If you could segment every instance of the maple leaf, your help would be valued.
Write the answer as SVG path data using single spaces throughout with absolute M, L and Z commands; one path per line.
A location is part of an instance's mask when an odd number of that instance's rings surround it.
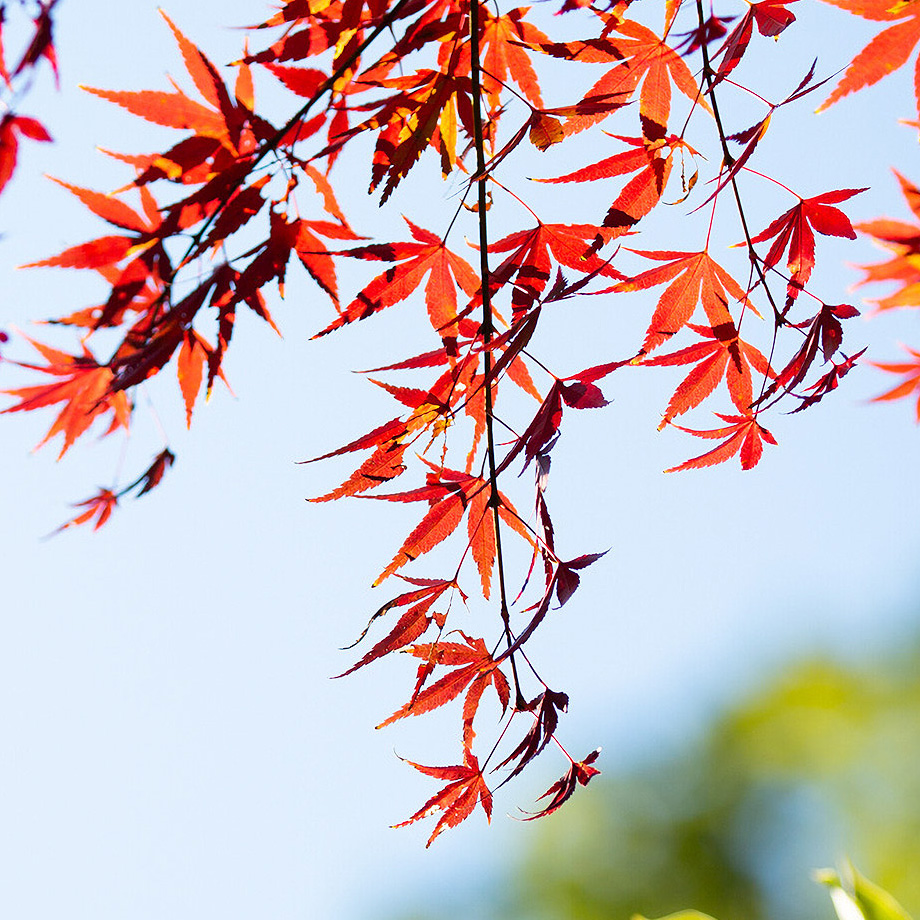
M 550 798 L 550 802 L 543 807 L 539 812 L 529 814 L 522 820 L 529 821 L 548 816 L 557 810 L 572 796 L 578 785 L 586 786 L 593 777 L 600 774 L 599 770 L 591 765 L 597 760 L 600 753 L 600 747 L 592 752 L 580 762 L 573 761 L 568 771 L 547 790 L 539 799 Z
M 883 246 L 893 252 L 894 256 L 886 262 L 859 266 L 865 275 L 856 286 L 882 282 L 895 282 L 899 285 L 896 291 L 887 297 L 871 301 L 880 310 L 920 305 L 920 272 L 917 256 L 920 251 L 920 224 L 884 219 L 855 224 L 856 230 L 871 236 Z M 902 175 L 895 172 L 905 199 L 916 218 L 920 219 L 920 190 Z
M 442 628 L 446 617 L 436 614 L 429 615 L 429 611 L 434 604 L 448 589 L 457 587 L 455 582 L 443 580 L 429 580 L 421 586 L 399 595 L 380 607 L 370 619 L 366 628 L 353 645 L 357 644 L 364 638 L 373 622 L 395 608 L 408 607 L 391 630 L 389 634 L 379 641 L 354 665 L 337 677 L 346 676 L 385 655 L 404 647 L 419 638 L 428 628 L 431 622 L 436 622 Z M 415 579 L 405 579 L 411 583 L 419 584 L 421 580 Z
M 410 700 L 376 727 L 382 728 L 405 717 L 423 714 L 451 702 L 465 690 L 467 691 L 463 712 L 465 748 L 470 749 L 473 735 L 472 726 L 474 716 L 483 692 L 490 685 L 494 686 L 504 709 L 508 705 L 510 691 L 507 681 L 486 647 L 483 639 L 474 639 L 461 632 L 465 643 L 449 642 L 426 643 L 413 646 L 406 651 L 424 662 L 420 670 L 420 682 L 427 678 L 435 666 L 442 665 L 454 669 L 434 683 L 424 687 L 418 687 Z
M 598 553 L 585 554 L 569 561 L 560 561 L 554 578 L 556 595 L 560 609 L 571 598 L 580 583 L 580 577 L 578 571 L 591 565 L 605 555 L 606 551 Z
M 718 429 L 698 430 L 687 428 L 677 425 L 672 426 L 701 438 L 714 439 L 726 438 L 724 442 L 705 453 L 664 471 L 671 472 L 701 468 L 718 464 L 726 461 L 740 452 L 741 469 L 747 470 L 757 465 L 762 454 L 764 441 L 772 445 L 777 443 L 772 434 L 758 423 L 755 415 L 725 415 L 716 412 L 717 416 L 729 424 Z
M 437 812 L 443 812 L 427 842 L 427 848 L 443 830 L 456 826 L 470 816 L 479 803 L 490 821 L 492 810 L 492 795 L 488 788 L 476 757 L 468 750 L 464 750 L 464 765 L 441 767 L 430 767 L 407 761 L 415 769 L 427 775 L 447 781 L 447 786 L 431 797 L 412 817 L 392 827 L 403 827 Z
M 898 375 L 903 378 L 898 384 L 873 399 L 874 402 L 885 401 L 890 401 L 917 396 L 916 414 L 917 422 L 920 423 L 920 352 L 905 346 L 901 346 L 910 356 L 910 361 L 882 363 L 871 362 L 873 366 L 889 373 Z
M 108 521 L 118 502 L 118 496 L 111 490 L 101 487 L 98 492 L 85 501 L 77 503 L 73 507 L 86 509 L 56 529 L 51 535 L 59 533 L 73 526 L 78 526 L 91 521 L 95 518 L 93 525 L 93 530 L 98 530 Z
M 481 575 L 484 590 L 488 596 L 489 574 L 496 549 L 494 528 L 490 525 L 484 527 L 485 504 L 475 498 L 481 493 L 489 494 L 491 487 L 488 480 L 463 472 L 442 468 L 429 464 L 432 470 L 424 487 L 408 492 L 371 496 L 366 497 L 378 500 L 405 502 L 427 501 L 431 508 L 406 539 L 390 563 L 373 583 L 375 587 L 403 566 L 433 549 L 451 535 L 470 508 L 474 509 L 469 519 L 470 545 L 474 547 L 473 554 Z M 519 516 L 506 496 L 498 492 L 500 518 L 529 543 L 530 537 Z
M 398 91 L 378 104 L 379 112 L 359 125 L 350 129 L 316 156 L 321 157 L 335 151 L 352 137 L 364 131 L 380 129 L 373 159 L 369 192 L 374 192 L 381 182 L 386 179 L 380 201 L 381 206 L 419 159 L 425 148 L 430 145 L 441 152 L 442 173 L 448 174 L 456 161 L 456 145 L 458 117 L 462 118 L 463 106 L 460 100 L 468 98 L 471 91 L 470 78 L 459 73 L 459 46 L 455 46 L 449 60 L 442 62 L 442 70 L 420 69 L 411 75 L 374 80 L 364 76 L 362 83 Z
M 689 31 L 680 33 L 674 37 L 684 39 L 673 45 L 673 49 L 685 57 L 721 38 L 727 34 L 727 24 L 733 21 L 736 17 L 732 16 L 726 17 L 719 17 L 711 12 L 709 18 Z
M 518 745 L 505 759 L 494 768 L 496 771 L 516 760 L 517 764 L 503 782 L 507 782 L 522 771 L 533 759 L 543 751 L 552 738 L 558 725 L 558 713 L 567 711 L 569 699 L 565 693 L 552 691 L 548 688 L 528 704 L 525 709 L 534 715 L 534 724 Z
M 498 109 L 500 92 L 510 77 L 518 85 L 528 100 L 538 109 L 544 107 L 537 77 L 524 46 L 548 42 L 547 36 L 523 18 L 529 8 L 517 8 L 501 16 L 495 16 L 483 8 L 480 43 L 483 73 L 483 89 L 489 98 L 489 105 L 492 110 Z
M 175 92 L 148 91 L 114 91 L 82 86 L 85 91 L 118 105 L 137 116 L 162 126 L 193 131 L 196 137 L 217 140 L 233 157 L 249 155 L 255 147 L 255 138 L 249 125 L 250 113 L 246 106 L 230 95 L 216 68 L 203 52 L 188 40 L 165 14 L 161 12 L 179 46 L 187 71 L 206 104 L 198 103 L 176 87 Z
M 874 84 L 906 63 L 920 37 L 920 11 L 915 4 L 892 2 L 888 0 L 824 0 L 855 15 L 874 21 L 891 21 L 896 23 L 875 36 L 864 49 L 853 58 L 841 80 L 818 110 L 824 110 L 846 95 Z M 920 107 L 920 61 L 915 76 L 915 93 Z
M 53 23 L 52 14 L 58 0 L 44 0 L 39 5 L 38 15 L 34 16 L 33 21 L 34 32 L 30 41 L 23 53 L 17 66 L 10 75 L 11 79 L 28 69 L 35 67 L 42 58 L 48 62 L 52 69 L 57 84 L 59 79 L 56 52 L 53 40 Z
M 84 343 L 82 355 L 72 355 L 25 337 L 48 363 L 44 365 L 17 363 L 21 367 L 41 372 L 60 379 L 52 383 L 2 391 L 19 399 L 19 403 L 2 410 L 3 412 L 30 411 L 63 402 L 64 406 L 38 446 L 42 446 L 59 433 L 64 439 L 58 458 L 63 456 L 79 436 L 85 432 L 96 419 L 111 415 L 105 434 L 109 434 L 121 427 L 127 429 L 132 408 L 125 393 L 113 391 L 114 375 L 108 366 L 99 364 Z
M 424 292 L 431 325 L 445 337 L 456 336 L 454 328 L 457 318 L 457 297 L 455 283 L 471 298 L 479 289 L 478 276 L 464 259 L 447 249 L 441 238 L 405 219 L 416 242 L 376 244 L 345 251 L 342 255 L 370 261 L 376 260 L 399 262 L 369 283 L 333 322 L 313 337 L 319 337 L 352 322 L 363 319 L 407 298 L 420 286 L 423 278 L 430 275 Z
M 776 38 L 789 25 L 796 20 L 794 14 L 786 8 L 787 4 L 797 0 L 761 0 L 761 2 L 751 3 L 747 11 L 712 58 L 722 57 L 722 61 L 717 70 L 714 83 L 718 83 L 732 72 L 744 55 L 752 36 L 754 23 L 762 35 Z
M 137 498 L 149 492 L 160 484 L 165 473 L 175 462 L 175 456 L 168 448 L 164 448 L 154 459 L 149 467 L 133 482 L 119 491 L 118 495 L 120 497 L 137 488 Z
M 815 264 L 815 244 L 814 229 L 824 235 L 856 239 L 856 232 L 844 213 L 831 205 L 848 199 L 867 190 L 863 188 L 830 191 L 807 199 L 800 199 L 798 204 L 788 210 L 751 239 L 751 243 L 759 243 L 776 237 L 762 264 L 767 268 L 773 268 L 777 263 L 788 246 L 787 266 L 791 274 L 787 294 L 787 305 L 796 298 L 809 279 Z
M 122 309 L 126 300 L 131 300 L 142 288 L 154 270 L 154 263 L 159 260 L 161 250 L 153 247 L 156 243 L 161 224 L 154 200 L 148 190 L 142 189 L 141 196 L 144 213 L 140 213 L 117 198 L 52 178 L 53 181 L 73 194 L 92 212 L 117 228 L 128 231 L 129 235 L 107 235 L 65 250 L 54 256 L 25 264 L 22 268 L 53 267 L 97 270 L 105 275 L 130 256 L 139 255 L 126 265 L 122 273 L 123 277 L 114 278 L 113 290 L 109 302 L 96 319 L 94 327 L 108 325 L 114 313 Z
M 608 21 L 619 35 L 566 43 L 536 43 L 535 48 L 555 57 L 590 63 L 616 62 L 615 66 L 588 90 L 584 100 L 609 98 L 618 95 L 629 96 L 641 85 L 639 111 L 643 137 L 653 141 L 665 137 L 670 111 L 672 83 L 692 101 L 707 107 L 700 99 L 700 91 L 692 73 L 680 56 L 650 29 L 631 20 L 617 20 L 614 13 Z M 583 130 L 605 117 L 603 113 L 581 115 L 569 120 L 566 126 L 567 134 Z
M 843 334 L 840 319 L 852 318 L 860 314 L 855 308 L 846 304 L 834 305 L 822 304 L 820 311 L 813 317 L 797 325 L 797 328 L 808 328 L 803 344 L 783 370 L 776 374 L 775 378 L 753 405 L 759 405 L 781 390 L 785 392 L 791 391 L 803 381 L 821 349 L 825 361 L 829 361 L 841 345 Z
M 567 562 L 559 561 L 551 575 L 547 580 L 546 588 L 540 601 L 532 605 L 525 612 L 535 611 L 530 621 L 526 626 L 495 660 L 501 662 L 510 657 L 527 642 L 548 614 L 553 596 L 555 595 L 561 608 L 577 588 L 580 581 L 577 571 L 590 565 L 605 555 L 605 551 L 601 553 L 585 554 Z
M 557 378 L 530 424 L 521 436 L 516 439 L 511 449 L 498 466 L 497 472 L 501 473 L 508 467 L 523 449 L 525 456 L 524 470 L 536 456 L 545 456 L 555 442 L 563 413 L 562 406 L 563 402 L 573 408 L 579 409 L 604 407 L 607 403 L 600 388 L 590 381 L 569 383 Z
M 691 364 L 696 365 L 681 383 L 671 398 L 658 430 L 663 428 L 675 417 L 698 405 L 713 392 L 724 376 L 732 403 L 741 411 L 746 411 L 752 404 L 752 367 L 765 377 L 775 376 L 766 359 L 758 349 L 740 339 L 733 322 L 714 329 L 689 323 L 688 327 L 704 337 L 703 341 L 669 354 L 644 359 L 641 363 L 646 366 L 669 366 Z
M 511 234 L 489 246 L 489 252 L 510 252 L 501 264 L 490 273 L 490 282 L 494 292 L 507 284 L 513 284 L 512 303 L 514 321 L 520 319 L 533 305 L 543 292 L 551 274 L 551 255 L 560 264 L 581 272 L 595 272 L 605 277 L 618 278 L 624 277 L 591 251 L 591 242 L 604 235 L 602 228 L 588 224 L 575 225 L 547 224 L 539 222 L 536 228 Z
M 608 289 L 615 293 L 643 290 L 668 282 L 668 286 L 660 297 L 641 348 L 644 353 L 654 350 L 682 329 L 691 319 L 698 303 L 702 303 L 711 328 L 722 328 L 734 323 L 728 309 L 729 297 L 744 304 L 748 303 L 745 291 L 706 251 L 698 252 L 630 250 L 639 255 L 665 264 L 638 274 Z
M 177 361 L 177 370 L 180 386 L 185 403 L 187 426 L 190 429 L 193 409 L 204 375 L 204 367 L 207 362 L 211 348 L 198 333 L 190 329 L 183 338 Z
M 633 147 L 560 177 L 537 180 L 550 183 L 593 181 L 614 176 L 637 173 L 623 188 L 608 210 L 591 248 L 592 253 L 608 240 L 627 233 L 660 202 L 670 176 L 674 151 L 686 148 L 692 155 L 696 152 L 676 136 L 658 138 L 650 142 L 643 138 L 633 138 L 609 135 Z
M 845 359 L 839 364 L 832 362 L 832 368 L 816 382 L 805 390 L 804 394 L 794 394 L 800 401 L 800 405 L 789 414 L 793 414 L 803 410 L 815 404 L 837 388 L 841 379 L 853 368 L 860 357 L 868 350 L 864 348 L 859 352 Z
M 35 119 L 24 116 L 18 116 L 8 112 L 0 118 L 0 193 L 12 176 L 16 166 L 18 151 L 18 134 L 33 140 L 44 142 L 50 142 L 52 138 L 41 124 Z

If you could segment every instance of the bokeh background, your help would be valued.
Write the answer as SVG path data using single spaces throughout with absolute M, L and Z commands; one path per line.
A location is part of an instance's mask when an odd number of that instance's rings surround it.
M 234 393 L 217 390 L 186 435 L 178 386 L 167 374 L 143 393 L 131 443 L 83 444 L 57 464 L 54 445 L 30 455 L 51 421 L 22 414 L 2 418 L 0 497 L 0 912 L 21 920 L 195 917 L 363 920 L 628 917 L 694 906 L 725 920 L 830 916 L 830 905 L 807 873 L 847 856 L 917 913 L 917 824 L 918 439 L 909 405 L 867 405 L 888 382 L 868 367 L 852 372 L 839 392 L 814 409 L 768 423 L 780 443 L 748 474 L 731 467 L 665 477 L 660 471 L 698 452 L 698 442 L 655 428 L 678 373 L 611 378 L 608 409 L 571 418 L 555 454 L 550 496 L 560 538 L 573 554 L 611 548 L 564 611 L 547 622 L 533 648 L 545 678 L 573 699 L 561 730 L 568 748 L 583 754 L 600 745 L 604 775 L 543 824 L 514 821 L 565 767 L 549 750 L 517 785 L 502 790 L 490 828 L 478 816 L 425 850 L 426 826 L 389 830 L 427 799 L 434 787 L 394 756 L 441 764 L 457 758 L 455 713 L 374 733 L 373 726 L 401 704 L 412 677 L 398 660 L 335 682 L 353 653 L 340 653 L 383 601 L 368 585 L 413 523 L 411 509 L 306 504 L 350 470 L 296 465 L 370 429 L 390 412 L 387 400 L 351 371 L 418 352 L 405 314 L 421 317 L 419 304 L 315 343 L 307 339 L 330 318 L 321 297 L 301 278 L 272 309 L 285 339 L 243 315 L 226 368 Z M 0 326 L 67 343 L 30 323 L 93 303 L 101 289 L 79 273 L 13 269 L 102 233 L 101 225 L 41 173 L 104 190 L 131 180 L 95 148 L 148 152 L 162 145 L 163 133 L 78 90 L 78 84 L 121 89 L 167 88 L 164 71 L 184 81 L 180 58 L 153 4 L 62 0 L 58 20 L 62 89 L 40 79 L 23 110 L 47 123 L 55 145 L 23 144 L 19 174 L 0 199 Z M 835 188 L 872 186 L 847 209 L 854 219 L 907 216 L 888 166 L 920 180 L 915 131 L 896 122 L 915 115 L 906 71 L 814 119 L 818 93 L 772 125 L 756 166 L 790 180 L 804 196 Z M 873 35 L 873 26 L 819 3 L 794 7 L 800 22 L 776 43 L 758 38 L 757 66 L 737 74 L 779 97 L 795 87 L 817 53 L 824 75 L 844 65 Z M 623 355 L 644 327 L 652 300 L 566 303 L 534 347 L 572 370 Z M 158 491 L 123 509 L 98 533 L 75 531 L 44 539 L 115 470 L 139 471 L 159 449 L 161 424 L 179 460 Z M 402 190 L 382 212 L 362 194 L 367 177 L 355 163 L 342 201 L 357 225 L 395 239 L 402 211 L 435 228 L 454 211 L 457 185 L 438 186 L 435 164 L 421 164 L 422 185 Z M 264 20 L 269 10 L 254 0 L 201 0 L 166 10 L 217 62 L 239 57 L 240 26 Z M 828 302 L 845 301 L 860 264 L 880 257 L 865 240 L 846 245 L 821 239 L 815 284 Z M 892 361 L 898 340 L 920 342 L 912 313 L 849 321 L 850 348 Z M 580 164 L 552 159 L 553 151 L 522 166 L 523 175 L 558 175 Z M 776 192 L 750 191 L 759 227 L 778 212 Z M 598 189 L 589 189 L 578 220 L 597 220 Z M 24 377 L 0 365 L 0 386 L 20 386 Z M 12 342 L 3 357 L 29 361 L 28 346 Z M 293 98 L 268 93 L 267 104 L 283 112 Z M 686 248 L 699 247 L 698 223 L 688 222 Z M 558 84 L 547 99 L 564 102 L 572 90 Z

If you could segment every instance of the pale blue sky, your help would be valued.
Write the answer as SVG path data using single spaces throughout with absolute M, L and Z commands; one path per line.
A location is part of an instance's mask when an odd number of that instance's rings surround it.
M 491 830 L 477 816 L 424 852 L 428 827 L 389 831 L 430 796 L 434 786 L 399 762 L 393 752 L 432 764 L 456 759 L 456 712 L 378 732 L 372 728 L 402 702 L 412 677 L 400 660 L 333 683 L 354 653 L 340 653 L 384 599 L 368 587 L 418 514 L 373 504 L 306 504 L 351 468 L 294 465 L 371 429 L 390 412 L 388 400 L 350 371 L 408 354 L 399 312 L 311 344 L 307 337 L 329 318 L 321 298 L 303 282 L 272 308 L 286 339 L 243 316 L 226 366 L 236 397 L 218 390 L 185 435 L 177 387 L 171 372 L 149 389 L 179 459 L 161 489 L 118 512 L 106 528 L 41 539 L 67 517 L 67 505 L 107 483 L 122 448 L 116 442 L 83 445 L 57 465 L 54 447 L 30 454 L 52 419 L 18 414 L 2 419 L 0 702 L 0 914 L 22 920 L 91 920 L 370 918 L 488 872 L 525 844 L 533 828 L 504 817 L 544 789 L 564 766 L 546 756 L 520 784 L 503 789 Z M 917 431 L 908 405 L 865 406 L 886 381 L 865 368 L 815 410 L 767 423 L 781 443 L 749 474 L 734 467 L 664 477 L 660 471 L 700 451 L 701 442 L 654 429 L 677 377 L 640 371 L 604 385 L 612 406 L 570 418 L 555 455 L 551 493 L 558 531 L 575 554 L 611 547 L 566 610 L 550 619 L 533 645 L 547 679 L 573 697 L 562 735 L 577 752 L 604 745 L 603 769 L 692 733 L 709 706 L 791 650 L 828 645 L 849 651 L 897 636 L 918 596 Z M 110 88 L 166 88 L 164 70 L 182 80 L 181 61 L 153 3 L 63 2 L 59 19 L 62 93 L 36 91 L 25 111 L 45 120 L 56 145 L 23 145 L 21 173 L 0 199 L 0 327 L 20 326 L 90 304 L 99 291 L 76 272 L 14 272 L 12 268 L 104 232 L 67 194 L 38 177 L 43 171 L 100 190 L 129 180 L 93 146 L 149 152 L 164 135 L 74 88 L 79 83 Z M 792 178 L 801 193 L 871 184 L 873 191 L 852 201 L 853 217 L 905 216 L 887 163 L 920 180 L 914 133 L 894 120 L 912 115 L 909 78 L 904 73 L 819 118 L 778 118 L 757 167 Z M 575 369 L 625 354 L 620 336 L 641 331 L 650 301 L 595 299 L 563 305 L 536 344 Z M 240 35 L 220 26 L 256 22 L 267 14 L 258 0 L 201 0 L 167 9 L 181 28 L 219 62 L 237 57 Z M 382 215 L 359 194 L 345 204 L 389 234 L 403 209 L 425 226 L 439 227 L 455 206 L 448 190 L 398 196 Z M 825 73 L 840 67 L 872 31 L 819 4 L 801 4 L 800 19 L 821 22 L 834 45 L 818 50 Z M 853 350 L 869 342 L 880 359 L 893 359 L 896 341 L 920 342 L 912 314 L 849 322 Z M 817 283 L 827 302 L 842 302 L 856 274 L 840 263 L 872 261 L 878 254 L 866 242 L 833 246 Z M 813 51 L 791 31 L 766 52 L 780 96 L 809 68 Z M 139 469 L 161 446 L 142 398 L 126 470 Z M 578 164 L 534 156 L 531 175 L 557 175 Z M 788 206 L 770 193 L 754 203 L 767 214 Z M 583 203 L 590 209 L 608 192 L 592 188 Z M 778 56 L 785 47 L 798 55 L 793 69 Z M 6 356 L 27 359 L 27 350 L 7 345 Z M 21 382 L 5 370 L 3 387 Z M 363 191 L 365 174 L 347 180 Z

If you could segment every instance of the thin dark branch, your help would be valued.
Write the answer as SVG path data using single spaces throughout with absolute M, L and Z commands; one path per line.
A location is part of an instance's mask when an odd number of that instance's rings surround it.
M 481 72 L 479 52 L 480 15 L 479 0 L 470 0 L 470 33 L 471 73 L 474 133 L 477 165 L 474 180 L 478 186 L 478 216 L 481 285 L 483 308 L 482 335 L 484 346 L 490 345 L 494 330 L 490 285 L 490 273 L 488 259 L 487 190 L 486 160 L 484 144 L 480 78 Z M 485 414 L 490 495 L 495 530 L 497 567 L 500 597 L 500 612 L 509 649 L 513 642 L 510 623 L 501 535 L 500 500 L 497 482 L 497 468 L 495 447 L 491 374 L 493 357 L 487 346 L 484 350 L 485 392 Z M 520 687 L 514 655 L 510 657 L 515 690 L 515 707 L 520 710 L 526 703 Z

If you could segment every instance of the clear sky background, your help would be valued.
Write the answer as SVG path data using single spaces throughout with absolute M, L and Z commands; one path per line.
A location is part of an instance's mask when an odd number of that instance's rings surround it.
M 530 803 L 565 767 L 546 753 L 523 781 L 502 791 L 491 829 L 478 816 L 424 851 L 429 828 L 387 829 L 413 812 L 435 788 L 393 755 L 440 764 L 456 759 L 456 712 L 377 732 L 372 727 L 402 703 L 412 678 L 401 660 L 334 682 L 355 654 L 341 652 L 385 598 L 367 586 L 417 519 L 417 509 L 304 502 L 350 473 L 350 466 L 296 466 L 390 418 L 390 402 L 351 371 L 411 354 L 399 312 L 315 343 L 306 339 L 330 318 L 323 300 L 304 281 L 272 308 L 285 340 L 251 317 L 242 317 L 227 366 L 235 397 L 218 388 L 187 436 L 172 371 L 148 391 L 179 460 L 160 489 L 120 511 L 98 534 L 84 529 L 42 539 L 67 517 L 69 504 L 108 484 L 122 449 L 115 441 L 80 446 L 57 465 L 54 445 L 30 455 L 52 418 L 24 413 L 2 418 L 0 489 L 0 914 L 22 920 L 89 920 L 374 918 L 486 877 L 526 843 L 533 829 L 504 815 Z M 829 647 L 845 653 L 896 640 L 914 626 L 918 587 L 917 431 L 908 405 L 866 406 L 890 381 L 865 367 L 820 407 L 767 423 L 780 443 L 748 474 L 732 466 L 666 477 L 660 471 L 702 451 L 702 442 L 654 429 L 678 376 L 642 371 L 606 384 L 610 408 L 569 418 L 555 456 L 550 496 L 566 552 L 612 551 L 586 574 L 580 592 L 533 642 L 547 680 L 573 697 L 562 735 L 576 753 L 604 745 L 602 766 L 615 767 L 692 734 L 712 707 L 789 653 Z M 22 144 L 20 172 L 0 200 L 0 327 L 7 329 L 92 304 L 101 291 L 79 273 L 13 269 L 102 233 L 101 225 L 40 173 L 105 190 L 131 178 L 93 148 L 148 152 L 163 144 L 163 133 L 76 89 L 78 84 L 121 89 L 167 88 L 164 71 L 183 81 L 180 58 L 153 3 L 62 2 L 59 16 L 60 94 L 45 76 L 23 110 L 45 121 L 55 145 Z M 915 116 L 906 72 L 814 119 L 818 94 L 772 128 L 757 167 L 792 179 L 801 194 L 872 185 L 847 211 L 856 219 L 907 215 L 887 166 L 920 180 L 915 133 L 895 120 Z M 572 370 L 625 355 L 647 321 L 649 301 L 565 304 L 537 342 Z M 759 59 L 778 96 L 794 87 L 817 53 L 825 75 L 846 64 L 874 27 L 816 3 L 802 3 L 800 37 L 794 27 Z M 259 0 L 201 0 L 167 9 L 180 27 L 218 62 L 237 58 L 241 33 L 225 28 L 266 18 Z M 367 174 L 355 174 L 345 207 L 395 239 L 401 209 L 436 228 L 453 209 L 454 186 L 425 195 L 407 191 L 381 214 L 362 196 Z M 845 265 L 879 258 L 867 241 L 845 246 L 820 239 L 816 287 L 829 303 L 844 301 L 857 274 Z M 870 344 L 877 360 L 895 359 L 895 341 L 920 342 L 913 314 L 848 323 L 849 351 Z M 125 476 L 159 450 L 157 427 L 142 395 Z M 535 156 L 532 175 L 557 175 L 579 164 Z M 767 220 L 789 205 L 771 190 L 755 203 Z M 609 190 L 592 188 L 584 199 L 588 221 Z M 0 367 L 0 386 L 21 385 L 20 375 Z M 28 349 L 8 344 L 4 356 L 28 361 Z M 811 34 L 827 37 L 826 47 L 810 48 Z

